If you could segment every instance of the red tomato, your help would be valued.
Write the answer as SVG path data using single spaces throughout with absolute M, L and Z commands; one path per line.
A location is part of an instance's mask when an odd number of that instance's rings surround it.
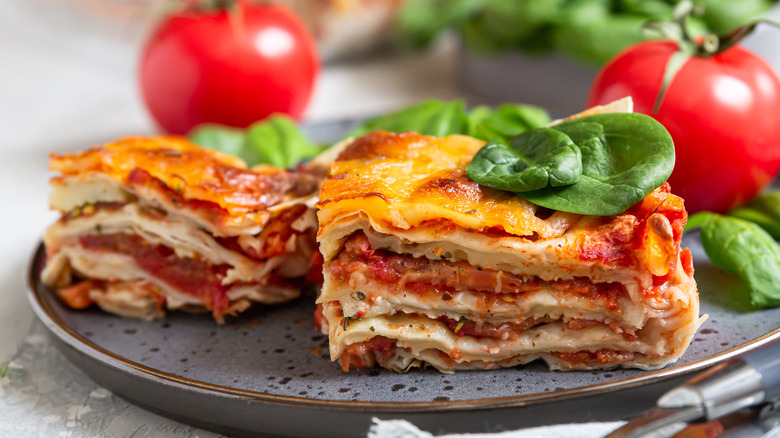
M 771 67 L 756 54 L 737 46 L 709 58 L 693 57 L 679 70 L 669 86 L 658 112 L 652 112 L 668 59 L 677 49 L 676 43 L 667 42 L 644 42 L 628 48 L 605 66 L 595 80 L 587 102 L 588 106 L 603 104 L 627 96 L 632 96 L 636 112 L 650 115 L 664 125 L 674 140 L 676 152 L 675 168 L 669 180 L 674 192 L 683 197 L 689 212 L 705 210 L 724 212 L 754 196 L 774 178 L 780 168 L 780 82 Z
M 186 10 L 169 14 L 155 30 L 144 48 L 140 66 L 140 83 L 143 97 L 150 112 L 161 128 L 171 133 L 184 134 L 197 124 L 210 122 L 239 127 L 244 127 L 275 112 L 283 112 L 295 117 L 300 117 L 310 97 L 319 66 L 315 45 L 311 37 L 294 13 L 282 5 L 270 3 L 252 4 L 239 0 L 232 11 L 220 10 Z

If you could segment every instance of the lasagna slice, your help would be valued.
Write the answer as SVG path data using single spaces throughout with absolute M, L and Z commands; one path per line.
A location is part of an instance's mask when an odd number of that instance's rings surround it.
M 340 360 L 343 370 L 379 366 L 401 372 L 428 364 L 442 371 L 509 367 L 540 359 L 556 370 L 626 367 L 656 369 L 681 357 L 699 325 L 699 305 L 690 252 L 680 248 L 680 238 L 687 218 L 682 199 L 670 193 L 666 183 L 626 212 L 615 216 L 584 216 L 541 208 L 514 194 L 481 186 L 466 177 L 465 167 L 484 142 L 464 136 L 433 137 L 409 133 L 375 132 L 355 140 L 340 153 L 320 191 L 318 240 L 324 260 L 324 281 L 315 318 L 321 330 L 329 335 L 331 359 Z
M 316 193 L 318 182 L 312 175 L 268 167 L 248 169 L 240 159 L 198 147 L 180 137 L 135 137 L 128 138 L 80 153 L 51 156 L 50 168 L 62 174 L 52 179 L 51 207 L 62 212 L 61 218 L 46 231 L 44 241 L 48 260 L 41 277 L 70 307 L 83 308 L 95 303 L 106 311 L 124 316 L 151 319 L 162 317 L 167 309 L 210 311 L 218 321 L 248 308 L 252 302 L 275 303 L 296 299 L 316 248 L 316 215 L 307 203 Z

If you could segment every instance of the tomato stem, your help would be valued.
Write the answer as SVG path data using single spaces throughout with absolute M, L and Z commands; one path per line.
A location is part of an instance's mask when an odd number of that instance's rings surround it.
M 673 11 L 671 21 L 655 20 L 650 20 L 643 26 L 642 31 L 646 35 L 670 39 L 677 43 L 678 51 L 670 57 L 665 68 L 661 86 L 654 105 L 653 114 L 658 112 L 663 101 L 665 93 L 676 75 L 691 57 L 710 58 L 726 51 L 737 44 L 754 30 L 759 23 L 765 23 L 780 28 L 780 23 L 764 18 L 759 18 L 735 29 L 725 34 L 719 35 L 710 32 L 702 36 L 694 37 L 688 27 L 688 19 L 693 16 L 697 16 L 703 14 L 703 8 L 696 6 L 689 0 L 683 0 L 676 5 Z

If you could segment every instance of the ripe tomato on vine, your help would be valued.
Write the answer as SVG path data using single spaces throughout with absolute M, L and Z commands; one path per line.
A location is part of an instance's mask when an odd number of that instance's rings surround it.
M 720 37 L 691 38 L 685 31 L 684 16 L 678 19 L 679 29 L 671 31 L 677 41 L 649 41 L 632 46 L 618 55 L 603 68 L 592 86 L 587 106 L 599 105 L 627 96 L 632 96 L 636 112 L 650 115 L 664 125 L 674 139 L 676 154 L 675 168 L 669 180 L 673 191 L 683 197 L 690 212 L 705 211 L 724 212 L 750 199 L 773 180 L 780 169 L 780 80 L 770 65 L 757 55 L 737 45 L 738 41 L 754 27 L 755 23 Z

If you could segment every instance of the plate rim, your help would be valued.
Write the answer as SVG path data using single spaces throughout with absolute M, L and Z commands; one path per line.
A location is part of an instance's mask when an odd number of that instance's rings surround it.
M 230 387 L 183 377 L 138 363 L 99 346 L 81 335 L 56 315 L 49 303 L 41 297 L 42 290 L 51 291 L 39 281 L 45 255 L 45 246 L 41 241 L 37 246 L 29 263 L 27 290 L 28 300 L 38 318 L 50 332 L 66 345 L 104 365 L 148 381 L 202 394 L 258 403 L 268 403 L 305 408 L 402 413 L 407 412 L 442 412 L 519 407 L 531 404 L 544 403 L 605 394 L 660 382 L 692 373 L 723 362 L 760 347 L 780 338 L 780 328 L 724 351 L 690 362 L 648 372 L 639 376 L 568 389 L 563 389 L 549 392 L 490 398 L 420 402 L 389 402 L 315 399 L 306 397 L 282 395 Z

